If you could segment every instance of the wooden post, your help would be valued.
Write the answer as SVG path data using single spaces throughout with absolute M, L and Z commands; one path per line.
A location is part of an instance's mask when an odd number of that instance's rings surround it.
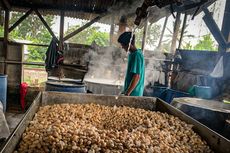
M 230 1 L 228 0 L 226 0 L 224 15 L 223 20 L 222 27 L 221 31 L 226 41 L 226 42 L 230 43 Z M 222 52 L 223 52 L 226 50 L 224 50 L 220 47 L 219 46 L 219 51 Z M 228 48 L 227 48 L 226 52 L 227 51 L 229 51 L 230 49 Z
M 176 46 L 177 38 L 179 33 L 180 23 L 181 23 L 180 18 L 181 14 L 179 13 L 177 13 L 176 18 L 175 24 L 174 27 L 172 41 L 171 48 L 171 52 L 174 56 L 176 50 Z M 173 64 L 171 64 L 170 69 L 168 82 L 168 86 L 171 87 L 173 80 L 172 81 L 173 77 Z
M 10 11 L 7 9 L 5 9 L 5 16 L 4 29 L 4 33 L 3 48 L 3 53 L 5 54 L 3 54 L 5 58 L 5 61 L 7 60 L 8 43 L 9 33 L 9 29 L 8 31 L 9 25 L 9 19 Z M 6 61 L 4 64 L 4 74 L 8 73 L 6 71 L 7 66 Z
M 148 26 L 148 20 L 146 20 L 144 27 L 142 41 L 142 51 L 144 52 L 146 41 L 147 34 Z
M 177 38 L 179 33 L 180 23 L 181 23 L 180 18 L 181 14 L 179 13 L 177 13 L 176 17 L 176 21 L 175 22 L 173 35 L 172 39 L 171 48 L 171 53 L 174 54 L 176 50 L 176 46 Z
M 163 27 L 160 38 L 158 45 L 157 49 L 158 48 L 161 49 L 162 41 L 165 31 L 168 20 L 168 16 L 166 16 Z
M 110 45 L 111 47 L 113 43 L 114 31 L 115 26 L 114 23 L 115 18 L 113 14 L 111 17 L 111 21 L 110 34 Z
M 103 17 L 106 15 L 104 14 L 100 16 L 98 16 L 92 20 L 81 27 L 69 34 L 62 39 L 65 41 L 69 39 L 79 33 L 87 28 L 93 24 L 98 21 Z
M 6 9 L 10 10 L 11 8 L 11 6 L 8 0 L 1 0 L 2 2 L 2 3 Z
M 60 20 L 60 29 L 59 44 L 59 49 L 61 50 L 65 49 L 63 48 L 64 46 L 63 47 L 64 39 L 63 41 L 64 36 L 64 20 L 65 12 L 63 11 L 61 11 Z
M 187 16 L 186 12 L 184 16 L 183 23 L 181 33 L 181 34 L 178 47 L 180 50 L 182 43 L 183 37 L 186 25 L 187 20 Z

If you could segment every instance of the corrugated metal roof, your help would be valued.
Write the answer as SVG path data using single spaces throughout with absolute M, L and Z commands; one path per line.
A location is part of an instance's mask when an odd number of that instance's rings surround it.
M 38 9 L 41 14 L 46 15 L 60 15 L 61 10 L 65 11 L 65 15 L 66 17 L 70 17 L 88 20 L 90 20 L 96 17 L 101 14 L 106 13 L 110 13 L 110 15 L 108 15 L 100 20 L 99 22 L 110 24 L 111 22 L 111 15 L 115 16 L 115 23 L 116 25 L 119 21 L 120 16 L 129 14 L 127 15 L 134 17 L 136 8 L 142 4 L 143 0 L 8 0 L 11 6 L 11 10 L 13 11 L 24 12 L 28 11 L 31 8 Z
M 144 0 L 8 0 L 12 7 L 12 11 L 16 11 L 25 12 L 30 8 L 39 9 L 39 12 L 44 15 L 60 15 L 61 10 L 65 11 L 65 16 L 70 17 L 88 20 L 90 20 L 96 17 L 101 14 L 108 13 L 112 14 L 101 19 L 99 22 L 110 24 L 111 22 L 111 15 L 115 16 L 115 24 L 119 23 L 119 18 L 123 15 L 129 16 L 128 23 L 129 25 L 133 24 L 133 20 L 135 16 L 135 11 L 137 7 L 141 6 Z M 170 9 L 166 7 L 161 9 L 157 8 L 158 7 L 153 7 L 151 12 L 149 16 L 151 20 L 151 22 L 155 22 L 166 15 L 170 14 Z M 190 4 L 194 3 L 194 0 L 183 0 L 184 4 Z M 183 5 L 180 7 L 175 7 L 174 10 L 183 11 L 184 7 Z M 208 0 L 208 5 L 212 4 L 216 0 Z M 191 9 L 189 13 L 193 14 L 195 9 Z
M 77 12 L 82 11 L 92 13 L 101 13 L 106 12 L 108 8 L 112 6 L 115 2 L 114 0 L 9 0 L 9 2 L 13 7 L 30 8 L 50 9 L 55 10 L 75 11 Z

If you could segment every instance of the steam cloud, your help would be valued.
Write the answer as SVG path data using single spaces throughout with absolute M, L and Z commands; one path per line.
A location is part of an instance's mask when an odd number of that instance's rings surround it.
M 87 79 L 92 79 L 109 80 L 120 81 L 123 85 L 124 74 L 125 76 L 126 65 L 125 56 L 126 58 L 125 52 L 119 48 L 113 47 L 100 47 L 93 44 L 93 50 L 90 50 L 88 54 L 87 55 L 86 53 L 84 58 L 89 61 L 90 61 L 88 69 L 88 72 L 85 77 Z

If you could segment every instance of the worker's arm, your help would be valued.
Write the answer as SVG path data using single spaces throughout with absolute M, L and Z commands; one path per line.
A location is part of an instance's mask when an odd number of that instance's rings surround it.
M 130 95 L 138 83 L 140 78 L 140 75 L 138 74 L 134 74 L 134 75 L 130 84 L 126 92 L 125 91 L 125 95 L 130 96 Z

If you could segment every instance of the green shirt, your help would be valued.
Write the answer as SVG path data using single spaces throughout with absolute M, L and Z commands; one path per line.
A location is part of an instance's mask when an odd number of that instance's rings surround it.
M 130 96 L 143 96 L 144 86 L 145 68 L 145 66 L 144 57 L 141 49 L 139 49 L 135 51 L 130 53 L 128 57 L 128 61 L 126 74 L 124 86 L 124 91 L 127 92 L 127 90 L 129 87 L 131 82 L 134 75 L 135 74 L 139 74 L 140 76 L 140 78 L 136 86 L 132 92 L 131 92 Z

